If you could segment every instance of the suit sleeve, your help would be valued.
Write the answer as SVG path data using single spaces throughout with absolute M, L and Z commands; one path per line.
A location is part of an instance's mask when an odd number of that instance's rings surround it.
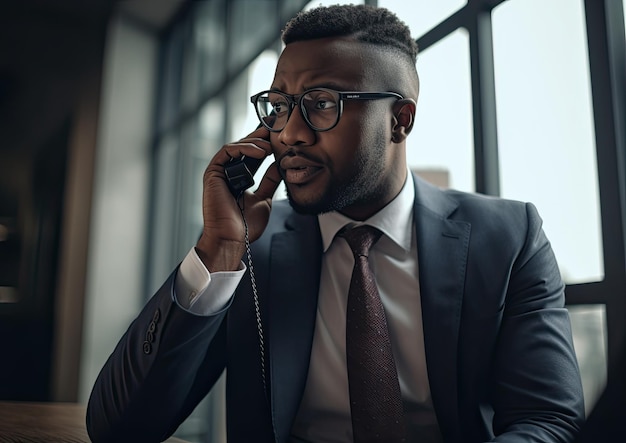
M 168 438 L 211 388 L 224 369 L 226 358 L 225 318 L 228 306 L 211 316 L 197 316 L 180 308 L 172 299 L 176 270 L 151 299 L 130 326 L 103 367 L 95 383 L 89 400 L 86 419 L 88 432 L 93 442 L 160 441 Z
M 503 318 L 497 344 L 493 369 L 492 399 L 494 406 L 493 427 L 497 442 L 573 442 L 584 418 L 583 396 L 579 371 L 573 345 L 569 315 L 564 306 L 564 288 L 552 249 L 541 227 L 541 220 L 533 205 L 526 204 L 527 232 L 525 242 L 512 266 Z

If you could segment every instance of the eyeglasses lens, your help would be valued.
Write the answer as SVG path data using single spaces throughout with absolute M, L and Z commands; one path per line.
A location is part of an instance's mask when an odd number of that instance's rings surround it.
M 312 128 L 316 130 L 327 130 L 335 125 L 339 116 L 340 104 L 338 94 L 333 91 L 322 89 L 311 89 L 301 96 L 295 98 L 300 100 L 300 108 L 305 119 Z M 256 103 L 258 113 L 261 118 L 266 117 L 273 113 L 275 117 L 273 124 L 270 129 L 274 131 L 279 131 L 284 129 L 291 114 L 293 100 L 291 97 L 275 92 L 268 91 L 258 96 Z

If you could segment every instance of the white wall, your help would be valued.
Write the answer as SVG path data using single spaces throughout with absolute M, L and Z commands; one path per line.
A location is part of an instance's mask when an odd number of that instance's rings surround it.
M 115 18 L 110 24 L 105 55 L 95 170 L 91 228 L 89 246 L 79 389 L 79 402 L 86 402 L 98 372 L 121 336 L 144 303 L 143 284 L 148 201 L 149 193 L 150 141 L 157 54 L 157 38 L 122 18 Z

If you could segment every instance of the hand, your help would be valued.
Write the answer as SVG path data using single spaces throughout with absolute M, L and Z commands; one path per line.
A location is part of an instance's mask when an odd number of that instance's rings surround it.
M 255 192 L 246 192 L 236 201 L 228 187 L 224 167 L 232 158 L 237 158 L 243 155 L 261 160 L 272 153 L 269 138 L 269 132 L 265 127 L 261 127 L 239 141 L 224 145 L 213 158 L 205 171 L 203 179 L 203 232 L 196 246 L 196 251 L 206 267 L 211 272 L 236 270 L 245 251 L 245 228 L 238 204 L 244 208 L 250 242 L 256 240 L 266 228 L 271 208 L 272 198 L 281 180 L 278 170 L 274 163 L 269 167 Z

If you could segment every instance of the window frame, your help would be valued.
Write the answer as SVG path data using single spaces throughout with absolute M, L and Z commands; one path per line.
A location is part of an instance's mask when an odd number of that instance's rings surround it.
M 626 164 L 626 127 L 626 44 L 624 28 L 623 0 L 582 0 L 584 4 L 589 58 L 596 147 L 604 269 L 604 280 L 595 282 L 566 285 L 566 301 L 568 305 L 583 305 L 602 304 L 606 305 L 607 345 L 608 367 L 613 367 L 623 349 L 626 338 L 626 230 L 625 172 Z M 471 69 L 476 192 L 496 196 L 500 193 L 493 41 L 491 11 L 507 0 L 468 0 L 466 5 L 418 38 L 417 42 L 421 51 L 437 43 L 461 26 L 469 33 Z

